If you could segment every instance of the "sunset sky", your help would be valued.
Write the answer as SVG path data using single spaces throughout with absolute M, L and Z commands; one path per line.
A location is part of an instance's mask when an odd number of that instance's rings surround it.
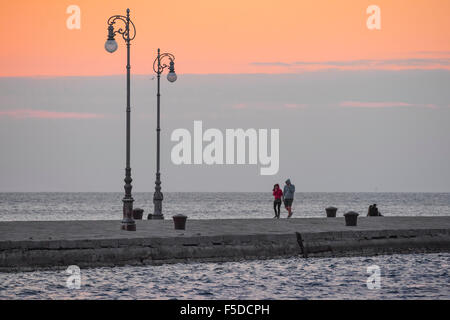
M 126 50 L 122 39 L 118 39 L 120 49 L 112 55 L 105 52 L 104 45 L 107 34 L 106 18 L 115 14 L 125 14 L 126 4 L 131 10 L 131 16 L 137 28 L 137 35 L 132 44 L 132 72 L 136 74 L 147 74 L 151 72 L 151 67 L 157 47 L 177 55 L 177 73 L 295 73 L 307 70 L 332 69 L 449 69 L 450 43 L 449 39 L 450 21 L 447 16 L 450 11 L 450 1 L 446 0 L 328 0 L 310 1 L 288 0 L 229 0 L 225 1 L 197 0 L 150 1 L 132 0 L 126 2 L 115 0 L 57 0 L 17 0 L 1 2 L 0 35 L 3 43 L 0 55 L 0 76 L 97 76 L 123 73 Z M 370 30 L 365 26 L 368 15 L 365 8 L 374 4 L 381 8 L 381 30 Z M 66 13 L 67 6 L 76 4 L 81 8 L 81 29 L 68 30 L 66 22 L 70 15 Z
M 107 37 L 107 20 L 111 15 L 126 14 L 127 5 L 138 32 L 131 46 L 131 162 L 134 192 L 153 190 L 155 169 L 156 84 L 152 68 L 157 49 L 174 54 L 178 81 L 170 84 L 163 76 L 161 84 L 162 163 L 163 191 L 268 191 L 274 183 L 281 183 L 289 176 L 300 191 L 450 192 L 450 35 L 450 0 L 319 0 L 315 1 L 217 0 L 198 1 L 96 0 L 17 0 L 1 2 L 0 99 L 0 192 L 17 191 L 123 191 L 125 156 L 126 48 L 122 38 L 117 36 L 118 50 L 111 55 L 103 48 Z M 203 121 L 204 128 L 280 129 L 280 170 L 275 176 L 260 176 L 256 166 L 246 165 L 173 165 L 169 155 L 174 144 L 169 138 L 174 129 L 183 128 L 192 131 L 194 121 Z M 375 4 L 381 9 L 381 30 L 368 30 L 366 8 Z M 70 5 L 78 5 L 81 11 L 81 29 L 69 30 L 66 23 L 71 14 L 65 12 Z

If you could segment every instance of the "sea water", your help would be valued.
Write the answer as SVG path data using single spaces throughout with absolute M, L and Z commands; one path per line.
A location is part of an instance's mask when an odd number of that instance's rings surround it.
M 0 299 L 450 299 L 450 253 L 428 254 L 389 255 L 372 257 L 302 258 L 276 259 L 217 263 L 195 263 L 154 266 L 129 266 L 109 268 L 88 268 L 80 270 L 80 289 L 68 287 L 69 274 L 65 270 L 5 273 L 0 273 Z M 7 221 L 36 220 L 76 220 L 121 219 L 122 203 L 122 194 L 116 193 L 1 193 L 0 198 L 0 220 Z M 294 217 L 325 217 L 324 208 L 331 205 L 339 207 L 338 216 L 350 210 L 366 214 L 368 205 L 377 203 L 381 213 L 387 216 L 437 216 L 450 215 L 450 193 L 297 193 L 294 203 Z M 164 193 L 163 212 L 167 218 L 174 214 L 183 213 L 194 219 L 261 218 L 273 217 L 271 193 Z M 142 207 L 146 213 L 152 208 L 152 193 L 134 193 L 135 207 Z M 370 285 L 374 268 L 379 270 L 378 286 Z

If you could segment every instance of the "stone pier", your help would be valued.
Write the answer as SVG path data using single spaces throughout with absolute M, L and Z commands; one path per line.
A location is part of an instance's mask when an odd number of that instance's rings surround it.
M 186 230 L 174 230 L 172 220 L 151 220 L 137 221 L 137 232 L 120 230 L 121 221 L 56 221 L 0 222 L 0 271 L 5 271 L 65 268 L 70 265 L 85 267 L 136 265 L 172 263 L 235 261 L 249 259 L 264 259 L 296 256 L 305 258 L 345 256 L 356 255 L 363 256 L 399 253 L 450 252 L 450 216 L 440 217 L 359 217 L 357 227 L 345 226 L 344 218 L 245 219 L 187 220 Z

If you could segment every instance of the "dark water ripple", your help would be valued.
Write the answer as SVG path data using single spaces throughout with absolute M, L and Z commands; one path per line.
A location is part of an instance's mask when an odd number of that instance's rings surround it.
M 370 258 L 360 257 L 322 258 L 303 259 L 299 258 L 221 263 L 181 264 L 154 266 L 81 269 L 82 282 L 80 289 L 67 289 L 66 284 L 67 274 L 63 271 L 46 271 L 15 273 L 0 273 L 0 299 L 450 299 L 449 273 L 450 253 L 440 254 L 379 256 Z M 371 265 L 378 265 L 381 269 L 381 289 L 369 290 L 366 284 L 368 275 L 367 267 Z

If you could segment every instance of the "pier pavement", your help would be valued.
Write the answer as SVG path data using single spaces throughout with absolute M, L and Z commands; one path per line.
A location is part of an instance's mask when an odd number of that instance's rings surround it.
M 159 264 L 167 263 L 235 261 L 250 259 L 263 259 L 298 256 L 303 258 L 359 255 L 364 256 L 382 254 L 428 252 L 450 252 L 450 216 L 438 217 L 358 217 L 358 226 L 346 226 L 343 217 L 331 218 L 252 219 L 187 220 L 186 230 L 175 230 L 172 219 L 160 220 L 137 220 L 137 232 L 120 230 L 121 221 L 102 220 L 88 221 L 22 221 L 0 222 L 0 271 L 31 270 L 43 268 L 63 268 L 73 264 L 83 267 Z

